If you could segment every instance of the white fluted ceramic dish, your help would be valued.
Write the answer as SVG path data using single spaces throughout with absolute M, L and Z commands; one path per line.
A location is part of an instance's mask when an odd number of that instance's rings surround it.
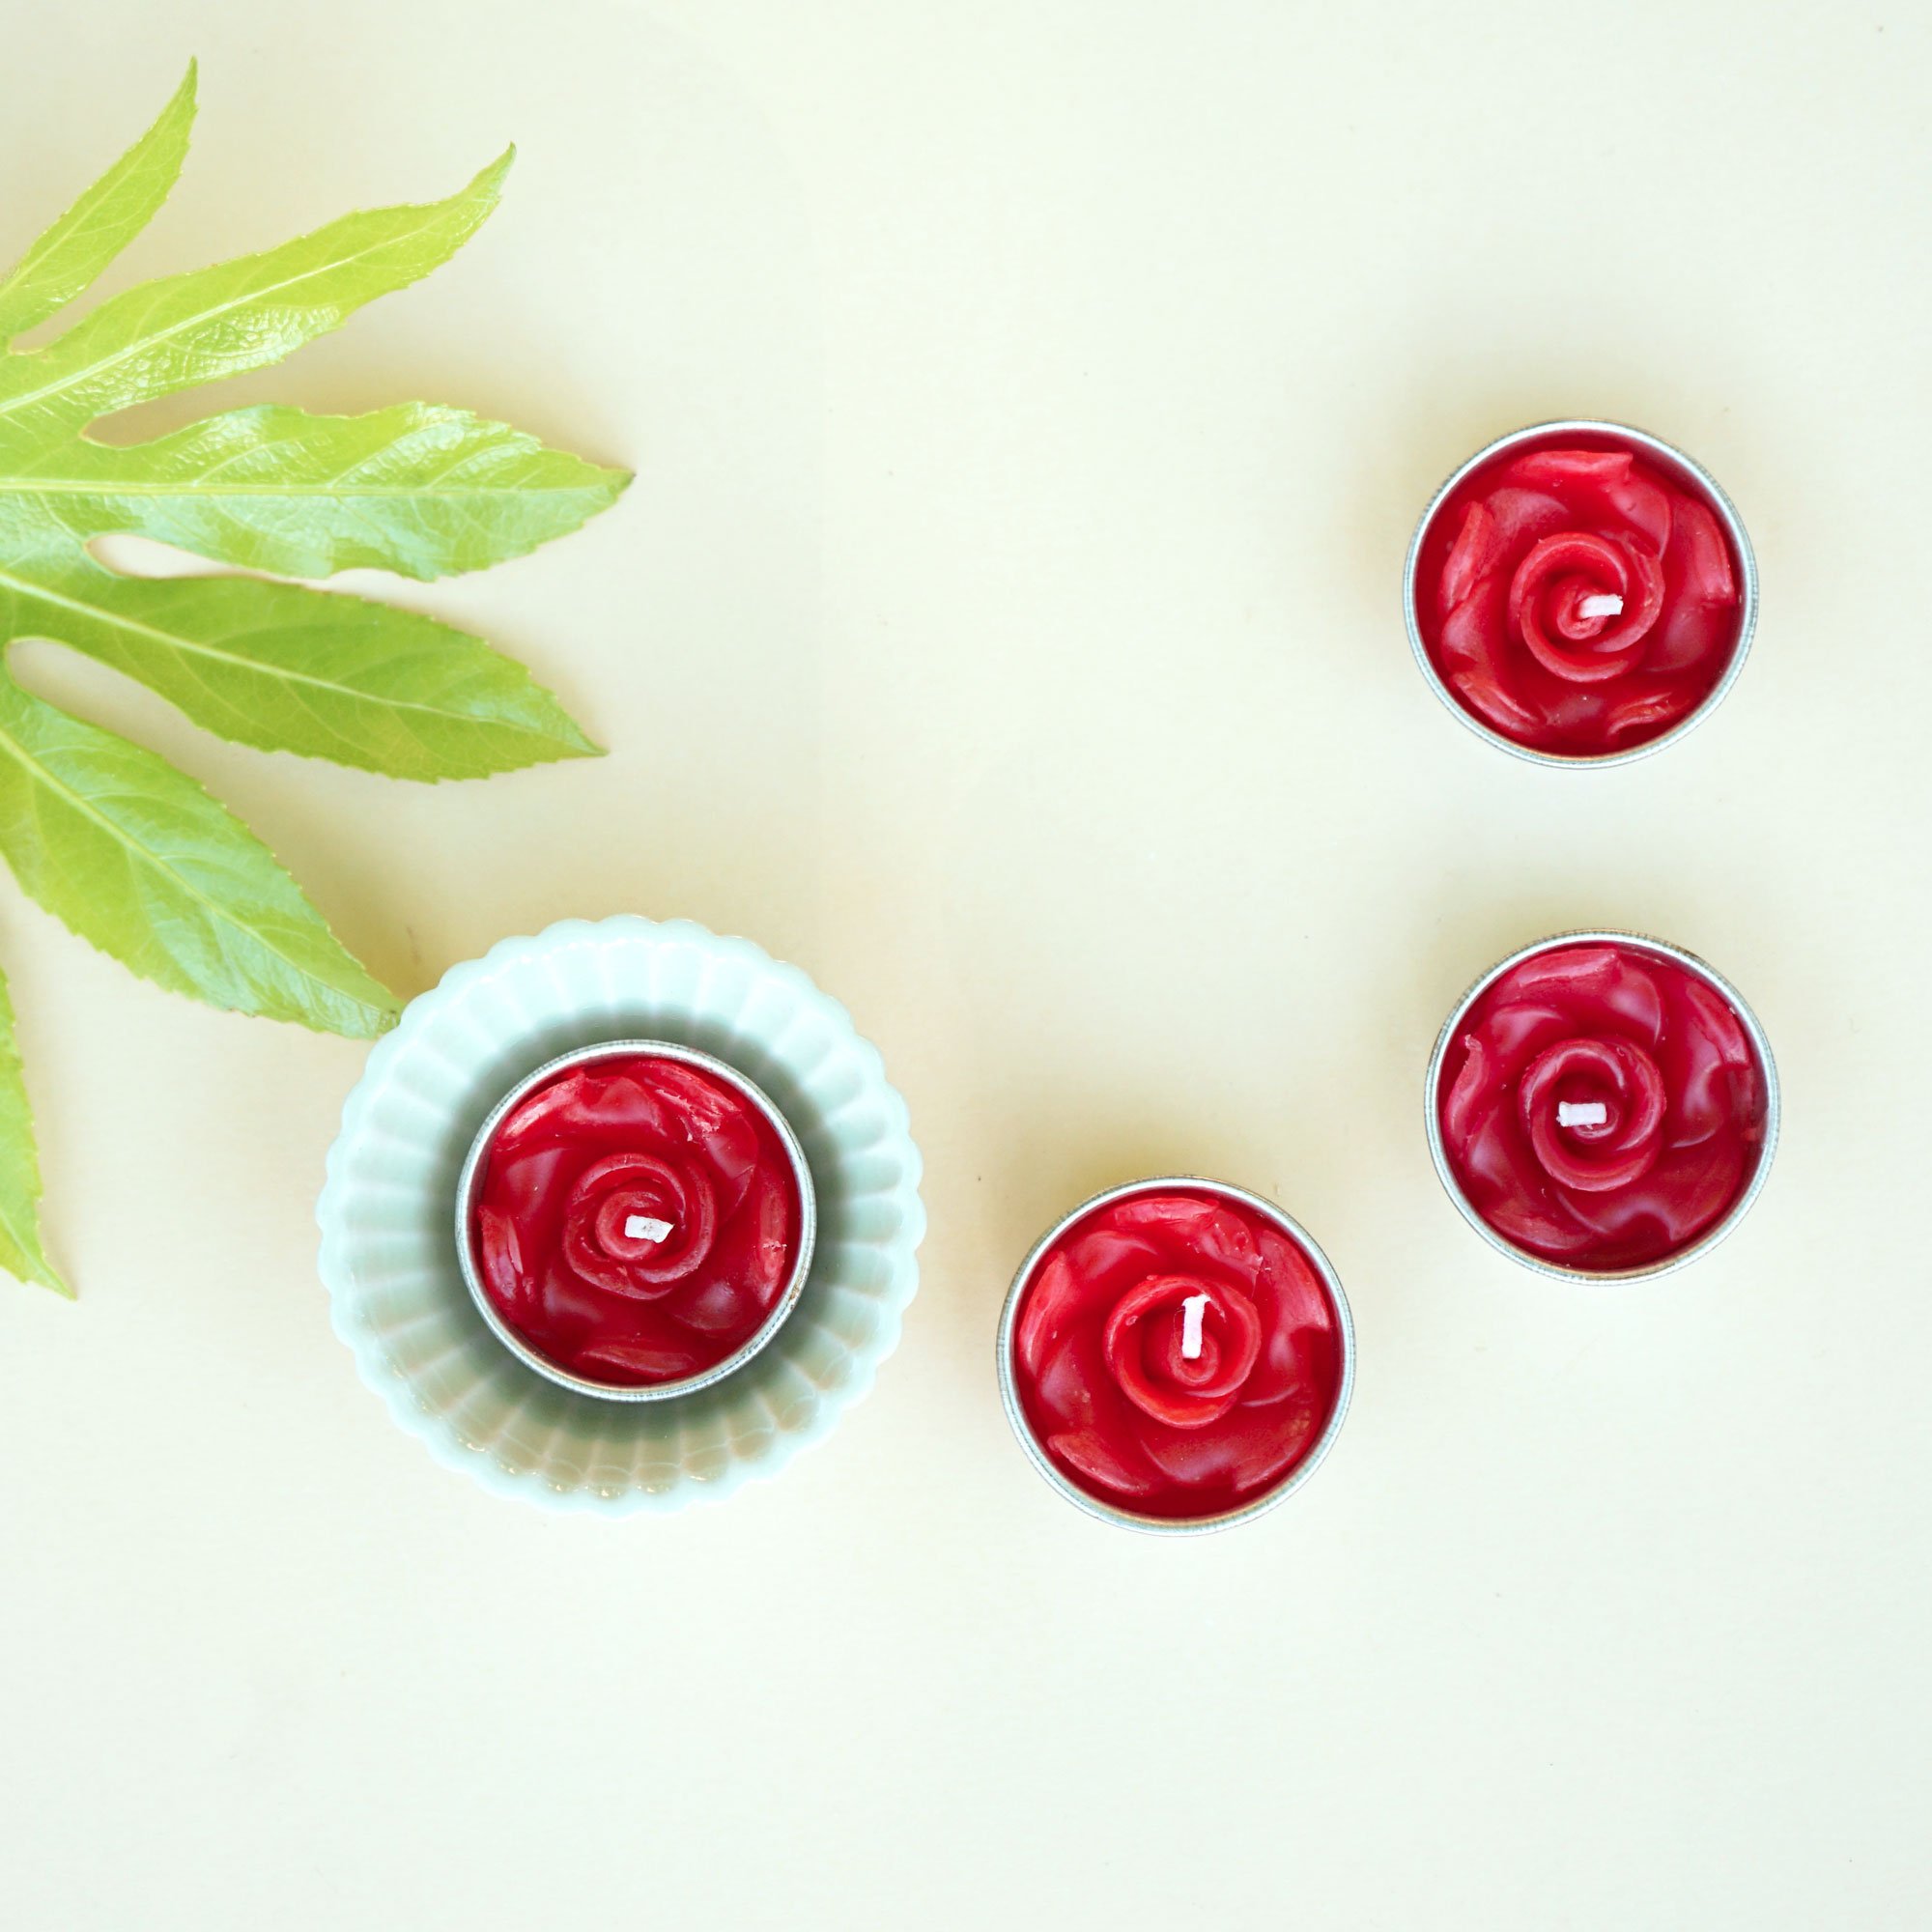
M 318 1208 L 322 1275 L 331 1299 L 333 1326 L 394 1418 L 440 1461 L 495 1492 L 549 1507 L 616 1515 L 672 1511 L 778 1472 L 866 1392 L 894 1346 L 917 1284 L 915 1251 L 924 1230 L 920 1163 L 903 1102 L 841 1006 L 752 943 L 690 923 L 628 917 L 561 923 L 533 937 L 506 939 L 411 1004 L 349 1097 Z M 795 1130 L 812 1173 L 820 1220 L 810 1275 L 799 1303 L 769 1346 L 718 1385 L 661 1403 L 620 1405 L 564 1389 L 525 1366 L 488 1329 L 466 1290 L 452 1235 L 454 1198 L 464 1155 L 492 1106 L 522 1076 L 557 1055 L 601 1040 L 640 1036 L 691 1044 L 741 1069 L 770 1096 Z

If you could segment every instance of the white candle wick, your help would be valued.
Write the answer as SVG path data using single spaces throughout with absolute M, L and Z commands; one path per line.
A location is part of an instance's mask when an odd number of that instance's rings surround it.
M 627 1217 L 624 1224 L 624 1234 L 627 1238 L 661 1243 L 672 1233 L 672 1225 L 668 1220 L 634 1214 Z
M 1182 1359 L 1193 1360 L 1200 1358 L 1203 1349 L 1203 1328 L 1205 1310 L 1210 1297 L 1206 1293 L 1197 1293 L 1185 1297 L 1182 1307 L 1183 1321 L 1181 1343 Z
M 1623 613 L 1624 600 L 1620 595 L 1612 593 L 1597 593 L 1584 596 L 1577 606 L 1578 614 L 1583 618 L 1615 617 Z
M 1557 1108 L 1557 1120 L 1559 1126 L 1601 1126 L 1608 1121 L 1607 1104 L 1601 1102 L 1575 1103 L 1559 1100 Z

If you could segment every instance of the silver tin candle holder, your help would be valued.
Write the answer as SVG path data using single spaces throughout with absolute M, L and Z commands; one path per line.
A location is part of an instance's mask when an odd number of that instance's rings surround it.
M 1232 1184 L 1188 1175 L 1143 1179 L 1102 1191 L 1073 1208 L 1037 1239 L 1015 1274 L 1005 1302 L 997 1335 L 996 1365 L 1002 1404 L 1014 1435 L 1038 1473 L 1066 1499 L 1089 1516 L 1122 1527 L 1167 1536 L 1201 1536 L 1253 1520 L 1276 1508 L 1306 1482 L 1326 1456 L 1346 1417 L 1351 1400 L 1355 1370 L 1353 1320 L 1339 1278 L 1321 1247 L 1298 1222 L 1268 1199 Z M 1272 1221 L 1306 1257 L 1320 1277 L 1335 1312 L 1342 1368 L 1331 1413 L 1306 1454 L 1266 1492 L 1235 1509 L 1208 1517 L 1175 1519 L 1140 1514 L 1110 1503 L 1086 1492 L 1065 1475 L 1047 1455 L 1024 1410 L 1013 1367 L 1014 1337 L 1020 1309 L 1035 1272 L 1047 1252 L 1075 1224 L 1097 1209 L 1136 1195 L 1183 1190 L 1217 1196 Z
M 1440 1029 L 1429 1065 L 1425 1093 L 1426 1135 L 1436 1176 L 1460 1213 L 1492 1248 L 1537 1273 L 1564 1281 L 1602 1285 L 1654 1279 L 1685 1267 L 1709 1251 L 1733 1231 L 1761 1193 L 1769 1175 L 1780 1126 L 1780 1090 L 1769 1037 L 1749 1006 L 1734 986 L 1699 956 L 1669 943 L 1639 933 L 1610 930 L 1581 930 L 1552 935 L 1517 950 L 1482 975 L 1456 1005 Z M 1523 1249 L 1492 1227 L 1465 1195 L 1447 1155 L 1441 1132 L 1439 1095 L 1444 1065 L 1453 1041 L 1472 1008 L 1498 979 L 1524 961 L 1555 948 L 1607 944 L 1664 959 L 1701 980 L 1724 1001 L 1741 1024 L 1756 1057 L 1764 1082 L 1764 1115 L 1757 1162 L 1739 1196 L 1717 1224 L 1690 1245 L 1656 1262 L 1623 1269 L 1589 1269 L 1567 1265 Z
M 773 1338 L 796 1305 L 810 1274 L 816 1233 L 816 1204 L 811 1173 L 796 1136 L 783 1115 L 754 1083 L 729 1065 L 696 1049 L 662 1040 L 635 1038 L 597 1043 L 555 1057 L 521 1080 L 494 1106 L 474 1138 L 462 1167 L 457 1190 L 455 1231 L 463 1277 L 475 1307 L 496 1337 L 523 1363 L 554 1383 L 582 1394 L 620 1403 L 658 1402 L 691 1394 L 719 1382 L 753 1359 Z M 648 1385 L 610 1384 L 578 1376 L 541 1353 L 506 1323 L 486 1293 L 475 1259 L 473 1234 L 474 1210 L 489 1149 L 508 1114 L 533 1091 L 574 1067 L 623 1056 L 672 1060 L 701 1070 L 741 1094 L 772 1126 L 785 1151 L 798 1191 L 800 1213 L 797 1253 L 784 1288 L 763 1323 L 738 1350 L 724 1359 L 690 1377 Z
M 1526 426 L 1496 439 L 1463 463 L 1436 491 L 1420 518 L 1406 554 L 1403 582 L 1404 617 L 1410 648 L 1423 676 L 1449 712 L 1480 738 L 1525 761 L 1546 766 L 1603 768 L 1634 763 L 1680 740 L 1716 709 L 1738 680 L 1753 639 L 1760 584 L 1753 551 L 1741 515 L 1715 478 L 1689 455 L 1649 433 L 1609 420 L 1557 419 Z M 1604 440 L 1634 450 L 1674 481 L 1705 500 L 1722 527 L 1739 566 L 1739 632 L 1731 657 L 1713 689 L 1685 718 L 1654 738 L 1621 751 L 1589 754 L 1572 754 L 1539 750 L 1507 737 L 1466 708 L 1439 673 L 1423 638 L 1417 609 L 1417 581 L 1421 555 L 1435 520 L 1450 497 L 1471 473 L 1506 454 L 1580 437 Z

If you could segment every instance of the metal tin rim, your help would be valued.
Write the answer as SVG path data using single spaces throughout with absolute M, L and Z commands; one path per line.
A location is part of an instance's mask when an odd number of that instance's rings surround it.
M 1740 676 L 1754 636 L 1758 600 L 1758 571 L 1744 522 L 1727 494 L 1698 462 L 1662 439 L 1629 425 L 1602 419 L 1571 418 L 1531 424 L 1499 437 L 1459 466 L 1430 499 L 1410 540 L 1404 567 L 1403 597 L 1405 623 L 1412 654 L 1431 688 L 1454 716 L 1477 736 L 1528 762 L 1556 768 L 1605 768 L 1634 763 L 1681 739 L 1717 708 Z M 1516 445 L 1534 439 L 1579 432 L 1621 438 L 1682 472 L 1703 492 L 1734 546 L 1741 567 L 1741 611 L 1737 642 L 1724 671 L 1703 700 L 1670 729 L 1642 744 L 1623 751 L 1591 754 L 1570 754 L 1537 750 L 1510 739 L 1469 711 L 1442 679 L 1422 638 L 1416 608 L 1416 577 L 1423 541 L 1444 502 L 1469 473 Z
M 1580 930 L 1555 934 L 1520 948 L 1484 973 L 1460 999 L 1442 1025 L 1430 1060 L 1425 1088 L 1425 1123 L 1429 1148 L 1438 1179 L 1461 1214 L 1492 1247 L 1529 1269 L 1552 1278 L 1590 1285 L 1614 1285 L 1661 1277 L 1686 1266 L 1711 1250 L 1733 1231 L 1762 1191 L 1769 1175 L 1780 1129 L 1781 1104 L 1778 1077 L 1769 1038 L 1748 1003 L 1729 980 L 1693 952 L 1649 935 L 1620 930 Z M 1614 943 L 1666 958 L 1703 980 L 1724 999 L 1741 1022 L 1760 1062 L 1765 1081 L 1765 1112 L 1762 1141 L 1755 1169 L 1736 1201 L 1716 1225 L 1689 1246 L 1651 1264 L 1616 1270 L 1591 1270 L 1564 1265 L 1520 1248 L 1492 1227 L 1468 1200 L 1455 1175 L 1442 1141 L 1437 1097 L 1444 1062 L 1454 1036 L 1473 1005 L 1503 974 L 1531 957 L 1559 946 Z
M 461 1171 L 456 1195 L 456 1238 L 460 1265 L 471 1299 L 494 1335 L 524 1364 L 564 1389 L 602 1400 L 631 1403 L 668 1400 L 709 1387 L 746 1364 L 767 1345 L 796 1305 L 810 1272 L 816 1233 L 815 1192 L 809 1165 L 789 1122 L 758 1086 L 738 1069 L 707 1053 L 673 1042 L 644 1038 L 628 1038 L 595 1043 L 555 1057 L 518 1081 L 494 1106 L 471 1143 Z M 784 1291 L 759 1327 L 732 1355 L 693 1376 L 670 1381 L 640 1386 L 603 1383 L 576 1375 L 546 1357 L 508 1326 L 488 1297 L 475 1264 L 470 1236 L 471 1216 L 484 1155 L 506 1115 L 535 1088 L 571 1066 L 618 1056 L 645 1056 L 678 1061 L 714 1075 L 749 1099 L 775 1128 L 791 1165 L 801 1203 L 798 1252 Z
M 1123 1527 L 1159 1535 L 1197 1536 L 1219 1531 L 1269 1512 L 1304 1484 L 1327 1455 L 1347 1414 L 1352 1394 L 1356 1367 L 1352 1316 L 1339 1278 L 1321 1248 L 1293 1216 L 1264 1197 L 1236 1185 L 1193 1175 L 1151 1177 L 1100 1191 L 1066 1213 L 1033 1245 L 1012 1280 L 1002 1313 L 996 1344 L 996 1369 L 1003 1406 L 1011 1429 L 1035 1467 L 1060 1493 L 1089 1516 Z M 1331 1414 L 1309 1450 L 1267 1492 L 1236 1509 L 1204 1518 L 1171 1519 L 1139 1514 L 1103 1501 L 1076 1486 L 1048 1458 L 1024 1412 L 1012 1366 L 1013 1337 L 1024 1290 L 1043 1255 L 1064 1233 L 1087 1214 L 1124 1197 L 1171 1189 L 1206 1191 L 1248 1208 L 1277 1224 L 1300 1247 L 1320 1274 L 1336 1313 L 1342 1350 L 1342 1372 Z

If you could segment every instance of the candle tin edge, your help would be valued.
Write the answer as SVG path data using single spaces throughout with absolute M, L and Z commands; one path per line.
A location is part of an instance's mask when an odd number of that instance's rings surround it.
M 1412 654 L 1431 689 L 1457 719 L 1479 737 L 1530 763 L 1558 768 L 1604 768 L 1630 764 L 1649 756 L 1685 736 L 1717 708 L 1737 681 L 1752 643 L 1757 616 L 1759 579 L 1753 549 L 1740 513 L 1725 491 L 1700 463 L 1662 439 L 1631 425 L 1596 418 L 1565 418 L 1526 425 L 1495 439 L 1459 466 L 1429 499 L 1410 539 L 1403 574 L 1404 619 Z M 1597 753 L 1564 753 L 1540 750 L 1512 740 L 1470 711 L 1444 681 L 1422 637 L 1416 603 L 1416 578 L 1424 540 L 1437 513 L 1456 488 L 1476 469 L 1528 440 L 1580 432 L 1625 439 L 1694 481 L 1724 527 L 1739 560 L 1741 584 L 1739 631 L 1730 660 L 1713 688 L 1689 714 L 1660 735 L 1626 750 Z
M 816 1191 L 805 1153 L 788 1120 L 758 1085 L 735 1066 L 700 1050 L 667 1040 L 625 1038 L 594 1043 L 553 1058 L 515 1083 L 494 1105 L 472 1140 L 460 1172 L 456 1194 L 455 1235 L 459 1263 L 470 1298 L 493 1334 L 522 1363 L 562 1388 L 606 1402 L 634 1403 L 670 1400 L 713 1386 L 753 1359 L 776 1335 L 798 1303 L 810 1274 L 816 1239 Z M 470 1224 L 485 1153 L 504 1119 L 531 1091 L 570 1067 L 625 1054 L 673 1060 L 706 1071 L 744 1095 L 773 1126 L 788 1158 L 801 1202 L 798 1251 L 784 1290 L 757 1329 L 733 1354 L 696 1374 L 671 1381 L 641 1385 L 602 1383 L 577 1375 L 548 1358 L 507 1324 L 487 1295 L 474 1260 Z
M 1235 1184 L 1199 1176 L 1169 1175 L 1129 1181 L 1100 1191 L 1065 1213 L 1033 1244 L 1012 1279 L 1002 1311 L 996 1341 L 996 1368 L 1003 1407 L 1009 1425 L 1030 1462 L 1054 1489 L 1084 1513 L 1105 1522 L 1156 1535 L 1200 1536 L 1228 1528 L 1264 1514 L 1280 1505 L 1311 1477 L 1328 1454 L 1350 1406 L 1355 1376 L 1355 1342 L 1352 1316 L 1340 1278 L 1321 1247 L 1291 1214 L 1267 1198 Z M 1174 1519 L 1140 1514 L 1110 1503 L 1084 1491 L 1052 1463 L 1026 1417 L 1012 1365 L 1014 1332 L 1023 1293 L 1043 1255 L 1076 1221 L 1116 1200 L 1165 1189 L 1192 1189 L 1215 1194 L 1246 1207 L 1274 1222 L 1295 1242 L 1319 1273 L 1336 1315 L 1342 1353 L 1341 1375 L 1331 1413 L 1306 1454 L 1266 1492 L 1236 1508 L 1210 1517 Z
M 1528 1269 L 1561 1281 L 1608 1286 L 1657 1278 L 1682 1269 L 1713 1249 L 1733 1231 L 1764 1189 L 1776 1148 L 1781 1124 L 1781 1098 L 1778 1075 L 1769 1037 L 1749 1004 L 1729 980 L 1695 953 L 1654 936 L 1630 931 L 1598 929 L 1558 932 L 1520 948 L 1482 974 L 1454 1006 L 1440 1029 L 1429 1062 L 1425 1087 L 1425 1128 L 1435 1175 L 1455 1207 L 1490 1246 Z M 1762 1140 L 1755 1168 L 1736 1200 L 1714 1226 L 1688 1246 L 1652 1264 L 1624 1269 L 1593 1270 L 1565 1265 L 1519 1247 L 1488 1223 L 1467 1198 L 1454 1173 L 1442 1141 L 1437 1097 L 1444 1062 L 1456 1032 L 1477 1000 L 1505 973 L 1533 956 L 1561 945 L 1615 944 L 1663 956 L 1700 980 L 1722 997 L 1741 1023 L 1758 1058 L 1766 1088 Z

